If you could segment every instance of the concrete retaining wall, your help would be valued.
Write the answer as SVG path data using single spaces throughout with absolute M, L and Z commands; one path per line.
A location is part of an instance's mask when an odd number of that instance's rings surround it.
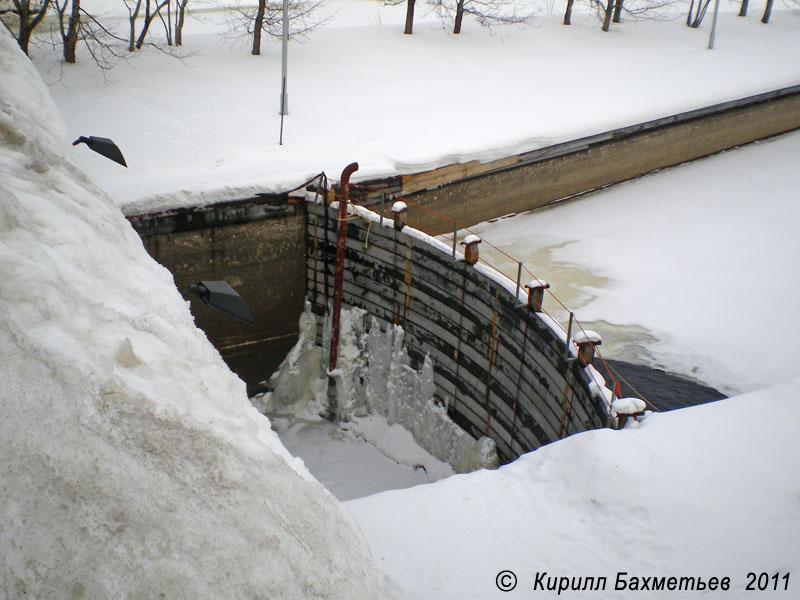
M 394 228 L 354 216 L 347 223 L 343 295 L 343 307 L 359 307 L 378 318 L 384 328 L 393 322 L 404 327 L 407 351 L 418 368 L 427 353 L 433 358 L 436 402 L 448 407 L 450 417 L 476 438 L 486 434 L 495 441 L 501 462 L 509 462 L 521 454 L 565 435 L 607 425 L 608 416 L 604 401 L 591 395 L 586 371 L 565 360 L 564 334 L 553 329 L 544 318 L 522 305 L 498 278 L 485 275 L 485 267 L 473 267 L 407 229 L 398 233 Z M 307 296 L 321 321 L 333 295 L 337 215 L 333 208 L 311 203 L 307 205 Z
M 735 147 L 743 144 L 800 128 L 800 85 L 675 115 L 611 131 L 486 163 L 473 162 L 448 166 L 426 172 L 367 182 L 362 184 L 406 197 L 423 206 L 457 220 L 462 228 L 508 214 L 532 210 L 552 202 Z M 446 232 L 448 226 L 431 215 L 418 214 L 415 218 L 424 230 L 437 234 Z
M 207 307 L 194 296 L 191 307 L 198 326 L 204 331 L 233 371 L 246 382 L 250 395 L 267 390 L 262 382 L 268 379 L 297 340 L 298 320 L 304 304 L 305 284 L 303 276 L 305 265 L 305 216 L 301 205 L 288 204 L 286 196 L 250 199 L 240 202 L 133 217 L 128 217 L 142 238 L 146 249 L 154 259 L 171 271 L 180 291 L 201 280 L 225 280 L 247 301 L 258 327 L 251 328 Z

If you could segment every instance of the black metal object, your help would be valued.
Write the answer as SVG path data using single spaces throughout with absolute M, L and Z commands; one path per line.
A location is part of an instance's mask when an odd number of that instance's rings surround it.
M 84 143 L 92 150 L 127 168 L 126 162 L 120 150 L 117 146 L 111 139 L 107 138 L 92 136 L 86 137 L 82 135 L 79 139 L 73 142 L 73 146 Z
M 184 299 L 191 293 L 195 294 L 206 304 L 252 327 L 256 326 L 252 314 L 244 301 L 226 281 L 202 281 L 191 285 L 183 293 Z

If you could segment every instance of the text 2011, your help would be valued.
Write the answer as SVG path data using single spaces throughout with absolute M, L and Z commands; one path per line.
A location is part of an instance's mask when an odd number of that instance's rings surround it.
M 749 572 L 747 576 L 748 580 L 746 590 L 751 591 L 764 591 L 768 590 L 779 591 L 784 591 L 788 590 L 790 574 L 788 573 L 784 574 L 776 573 L 772 575 L 768 573 L 764 572 L 759 573 Z

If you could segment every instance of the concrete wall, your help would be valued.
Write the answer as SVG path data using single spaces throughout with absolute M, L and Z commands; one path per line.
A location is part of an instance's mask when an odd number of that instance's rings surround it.
M 180 291 L 200 280 L 225 280 L 247 301 L 258 327 L 251 328 L 207 307 L 197 297 L 192 297 L 191 308 L 198 326 L 204 331 L 233 371 L 246 382 L 251 395 L 267 389 L 260 382 L 267 380 L 297 340 L 298 319 L 304 305 L 305 283 L 302 275 L 305 267 L 305 221 L 302 206 L 288 204 L 285 198 L 254 199 L 248 201 L 128 218 L 142 237 L 145 247 L 154 259 L 171 271 Z
M 487 163 L 472 162 L 389 179 L 364 182 L 364 186 L 384 189 L 458 221 L 462 228 L 507 214 L 528 211 L 555 201 L 728 149 L 763 138 L 800 128 L 800 85 L 611 131 Z M 418 210 L 414 218 L 425 231 L 438 234 L 452 230 L 452 225 Z
M 516 302 L 513 293 L 462 260 L 455 261 L 450 254 L 429 243 L 385 226 L 355 217 L 348 221 L 347 227 L 343 293 L 343 307 L 359 307 L 380 319 L 383 328 L 394 322 L 404 327 L 407 351 L 418 368 L 427 353 L 433 358 L 437 402 L 448 407 L 449 416 L 476 438 L 486 434 L 495 441 L 500 459 L 503 464 L 530 450 L 560 437 L 562 418 L 569 434 L 606 425 L 608 418 L 604 403 L 589 392 L 589 380 L 583 369 L 564 360 L 564 340 L 534 312 Z M 333 209 L 317 204 L 307 205 L 307 296 L 320 320 L 333 296 L 337 215 Z

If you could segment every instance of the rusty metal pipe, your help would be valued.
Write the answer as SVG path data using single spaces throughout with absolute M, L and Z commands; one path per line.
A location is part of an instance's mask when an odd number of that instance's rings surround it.
M 346 228 L 347 206 L 349 195 L 349 181 L 351 174 L 358 170 L 358 163 L 354 162 L 345 167 L 341 175 L 341 197 L 339 201 L 338 212 L 337 245 L 334 285 L 333 310 L 332 316 L 329 371 L 333 371 L 337 364 L 340 327 L 340 318 L 342 297 Z

